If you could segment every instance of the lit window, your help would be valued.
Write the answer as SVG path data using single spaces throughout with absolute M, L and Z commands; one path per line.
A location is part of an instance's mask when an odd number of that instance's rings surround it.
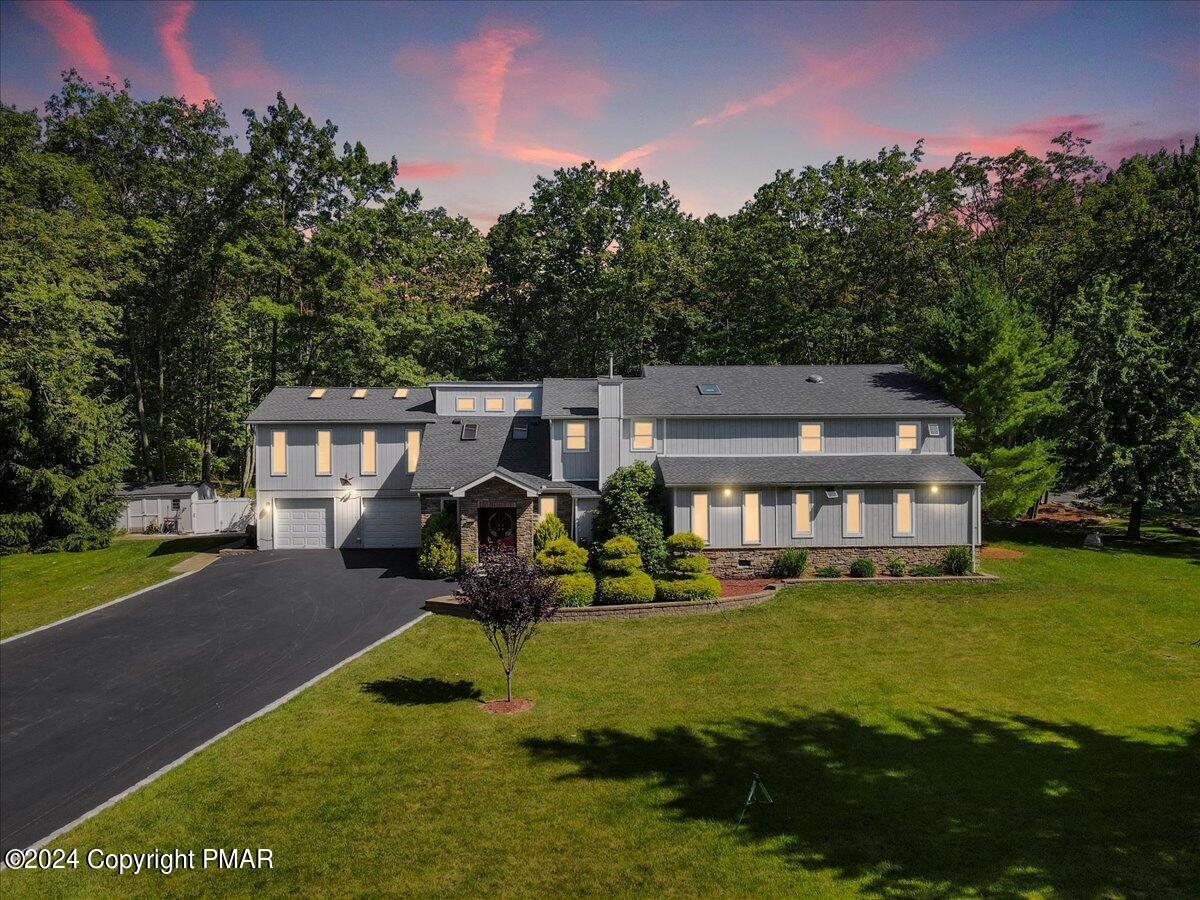
M 893 504 L 894 512 L 894 536 L 912 536 L 914 532 L 914 492 L 910 490 L 895 490 Z
M 485 401 L 485 410 L 491 412 L 497 412 L 504 411 L 505 406 L 504 397 L 487 397 Z
M 793 522 L 792 533 L 794 537 L 812 536 L 812 517 L 813 495 L 810 491 L 795 491 L 793 495 Z
M 476 407 L 476 401 L 474 397 L 466 396 L 458 396 L 456 399 L 456 411 L 465 412 L 475 411 Z
M 318 430 L 316 434 L 317 439 L 316 446 L 316 475 L 331 475 L 331 432 L 327 430 Z
M 326 388 L 314 388 L 307 397 L 310 399 L 319 399 L 323 397 L 326 391 Z
M 361 442 L 361 475 L 375 475 L 377 471 L 376 430 L 363 430 Z
M 393 395 L 394 399 L 406 399 L 409 394 L 409 388 L 405 387 L 401 387 L 396 389 Z
M 421 430 L 410 430 L 406 432 L 407 452 L 407 472 L 411 474 L 416 472 L 420 454 Z
M 818 453 L 822 452 L 823 437 L 823 423 L 801 423 L 801 429 L 800 450 L 804 453 Z
M 363 388 L 358 388 L 353 391 L 352 395 L 352 399 L 364 399 L 367 394 L 367 389 Z
M 571 421 L 566 423 L 566 449 L 569 451 L 586 451 L 588 447 L 587 423 L 583 421 Z
M 897 451 L 902 452 L 909 452 L 916 451 L 918 446 L 919 423 L 897 423 Z
M 286 431 L 272 431 L 271 463 L 271 475 L 287 475 L 287 456 Z
M 707 544 L 709 539 L 709 494 L 701 492 L 692 494 L 691 519 L 691 530 Z
M 646 451 L 654 449 L 654 424 L 652 420 L 635 420 L 632 425 L 632 449 L 636 451 Z
M 556 497 L 552 496 L 544 496 L 539 498 L 538 519 L 539 522 L 543 520 L 550 515 L 557 515 L 557 506 Z
M 515 399 L 515 410 L 519 412 L 522 411 L 533 411 L 533 397 L 519 397 Z
M 743 497 L 743 514 L 742 518 L 743 524 L 743 544 L 756 544 L 761 542 L 761 519 L 760 496 L 759 492 L 744 492 Z
M 844 491 L 843 510 L 843 537 L 863 536 L 863 526 L 862 522 L 863 510 L 863 491 L 859 490 Z

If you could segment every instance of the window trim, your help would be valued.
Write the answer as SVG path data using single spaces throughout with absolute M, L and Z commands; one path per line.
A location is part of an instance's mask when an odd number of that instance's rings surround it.
M 564 452 L 569 453 L 584 453 L 589 451 L 590 447 L 590 429 L 588 420 L 584 419 L 573 419 L 565 421 L 563 433 L 563 444 Z M 583 446 L 580 448 L 574 448 L 570 447 L 570 426 L 577 423 L 583 427 Z
M 798 436 L 798 453 L 803 454 L 822 454 L 825 450 L 824 432 L 823 421 L 815 420 L 799 421 Z M 818 450 L 804 450 L 804 425 L 815 425 L 819 430 L 819 435 L 820 445 Z
M 408 429 L 405 435 L 405 448 L 406 472 L 411 475 L 415 473 L 419 462 L 421 447 L 421 429 Z
M 476 412 L 476 399 L 474 396 L 460 395 L 456 395 L 455 402 L 455 412 Z
M 376 429 L 362 429 L 360 433 L 360 475 L 367 476 L 374 476 L 378 474 L 378 437 Z M 370 467 L 368 470 L 366 449 L 368 433 L 371 437 L 371 452 Z
M 287 476 L 287 452 L 288 446 L 286 430 L 271 430 L 272 438 L 270 464 L 270 476 Z M 281 452 L 277 453 L 281 446 Z
M 892 503 L 893 515 L 893 537 L 915 537 L 916 513 L 916 493 L 914 489 L 893 489 Z M 898 517 L 899 510 L 898 497 L 906 493 L 909 497 L 909 509 L 910 527 L 908 531 L 900 531 Z
M 514 412 L 531 412 L 534 408 L 534 404 L 533 397 L 516 397 L 514 401 Z
M 489 396 L 485 398 L 485 404 L 484 411 L 489 412 L 504 412 L 506 407 L 505 398 L 502 396 Z M 499 404 L 493 407 L 493 403 Z
M 631 419 L 630 440 L 630 451 L 638 453 L 653 452 L 656 446 L 655 423 L 654 419 Z M 637 447 L 637 441 L 639 436 L 637 433 L 637 426 L 640 424 L 650 424 L 649 447 Z
M 922 436 L 922 422 L 913 420 L 897 420 L 895 427 L 895 437 L 894 450 L 896 453 L 913 454 L 921 453 Z M 901 449 L 900 444 L 901 437 L 900 432 L 901 426 L 910 425 L 915 428 L 915 445 L 913 449 Z
M 690 499 L 690 519 L 691 531 L 701 537 L 705 545 L 709 545 L 711 537 L 711 498 L 708 491 L 692 491 Z M 704 497 L 704 533 L 697 529 L 697 520 L 696 501 L 698 497 Z
M 538 498 L 537 518 L 535 522 L 540 523 L 546 519 L 549 514 L 558 517 L 558 498 L 554 495 L 543 495 Z M 551 509 L 547 512 L 544 508 L 548 502 Z
M 814 519 L 815 505 L 814 492 L 810 490 L 792 490 L 792 499 L 791 534 L 792 538 L 811 538 L 814 534 Z M 796 514 L 798 506 L 798 499 L 803 496 L 807 498 L 808 520 L 808 531 L 799 531 L 797 527 L 798 518 Z
M 315 452 L 314 465 L 316 475 L 322 477 L 327 477 L 332 475 L 332 458 L 333 454 L 332 433 L 331 429 L 317 429 L 314 447 Z M 321 465 L 321 455 L 322 435 L 325 435 L 328 443 L 328 469 L 322 472 Z
M 863 489 L 842 490 L 842 537 L 847 538 L 862 538 L 865 534 L 865 493 Z M 848 516 L 848 503 L 850 495 L 856 495 L 858 499 L 858 513 L 859 517 L 858 530 L 853 532 L 849 531 Z
M 762 494 L 760 490 L 742 491 L 741 504 L 742 545 L 746 546 L 762 544 Z M 757 520 L 756 524 L 758 535 L 756 539 L 749 539 L 747 535 L 747 498 L 753 496 L 756 500 Z

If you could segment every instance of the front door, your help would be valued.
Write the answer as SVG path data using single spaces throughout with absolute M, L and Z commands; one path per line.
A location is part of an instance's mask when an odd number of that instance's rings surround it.
M 500 508 L 483 508 L 479 510 L 480 545 L 482 551 L 500 551 L 516 554 L 516 530 L 517 512 L 515 508 Z

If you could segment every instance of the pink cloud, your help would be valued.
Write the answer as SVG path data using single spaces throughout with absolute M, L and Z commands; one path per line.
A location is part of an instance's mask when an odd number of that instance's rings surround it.
M 661 149 L 662 141 L 657 142 L 650 142 L 631 149 L 601 164 L 601 168 L 616 170 L 629 168 L 631 164 L 648 157 Z
M 495 144 L 508 72 L 517 49 L 538 40 L 540 36 L 534 29 L 515 27 L 483 27 L 473 39 L 458 44 L 453 53 L 459 71 L 454 84 L 454 96 L 468 111 L 476 138 L 482 147 L 490 148 Z
M 26 2 L 21 5 L 29 16 L 45 28 L 64 53 L 67 64 L 76 67 L 86 78 L 97 79 L 116 74 L 110 54 L 98 36 L 93 18 L 66 0 L 42 0 L 42 2 Z
M 1115 165 L 1125 158 L 1139 154 L 1153 154 L 1162 149 L 1172 152 L 1177 151 L 1181 143 L 1190 148 L 1200 129 L 1182 130 L 1158 137 L 1142 136 L 1117 138 L 1106 147 L 1105 160 L 1111 164 Z
M 579 165 L 588 161 L 589 157 L 569 150 L 531 143 L 510 142 L 495 146 L 495 149 L 503 155 L 516 161 L 555 167 Z
M 429 180 L 451 178 L 463 174 L 468 168 L 465 164 L 453 161 L 421 160 L 414 160 L 400 163 L 397 168 L 397 179 L 424 179 Z
M 194 5 L 192 0 L 174 0 L 166 5 L 167 15 L 155 29 L 173 79 L 175 92 L 191 103 L 199 104 L 216 98 L 207 76 L 196 69 L 191 57 L 191 47 L 185 35 L 186 24 Z

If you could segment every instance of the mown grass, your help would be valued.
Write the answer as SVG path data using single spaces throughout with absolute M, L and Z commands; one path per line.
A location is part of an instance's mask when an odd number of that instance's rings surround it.
M 196 553 L 231 543 L 230 534 L 157 540 L 141 538 L 117 538 L 109 547 L 93 551 L 11 555 L 0 557 L 0 639 L 64 618 L 171 577 L 170 568 Z
M 1084 551 L 1080 536 L 1015 528 L 992 536 L 1025 556 L 985 563 L 1002 582 L 965 585 L 804 584 L 748 611 L 695 617 L 545 626 L 517 667 L 516 692 L 537 701 L 533 711 L 505 718 L 482 713 L 478 701 L 501 693 L 501 672 L 474 623 L 444 617 L 427 620 L 56 841 L 55 846 L 117 850 L 248 846 L 273 848 L 277 868 L 267 872 L 178 872 L 170 876 L 5 872 L 0 883 L 7 897 L 100 895 L 715 896 L 973 895 L 1192 896 L 1200 878 L 1200 727 L 1196 723 L 1200 652 L 1200 542 L 1179 540 L 1136 550 Z M 733 827 L 755 771 L 776 802 L 753 807 L 741 829 Z

